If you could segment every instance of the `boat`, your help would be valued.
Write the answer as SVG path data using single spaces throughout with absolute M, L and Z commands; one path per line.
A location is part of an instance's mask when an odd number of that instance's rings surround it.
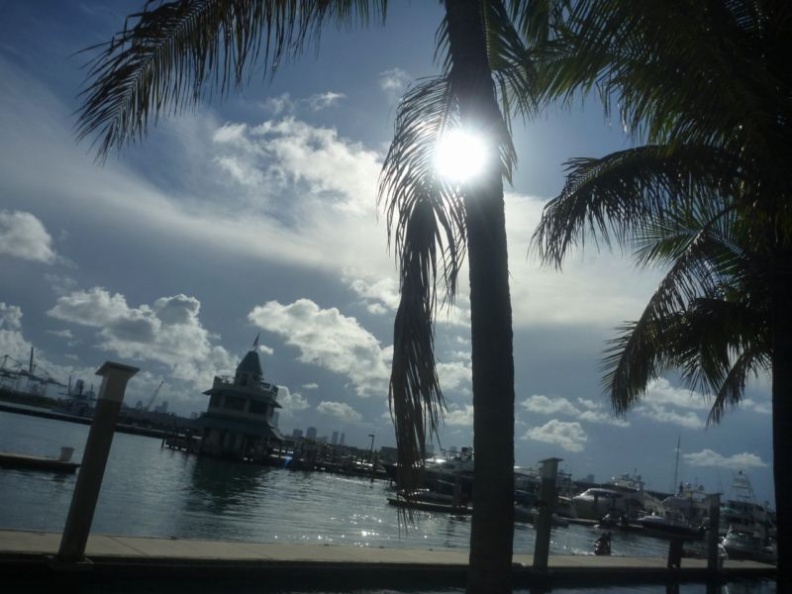
M 640 475 L 632 475 L 625 473 L 619 477 L 615 477 L 608 483 L 602 486 L 589 488 L 572 498 L 577 515 L 581 519 L 597 520 L 612 510 L 620 511 L 627 515 L 629 519 L 635 519 L 653 511 L 662 511 L 661 502 L 646 492 Z
M 768 540 L 774 535 L 775 527 L 773 520 L 773 515 L 765 505 L 760 504 L 756 501 L 754 492 L 750 481 L 747 475 L 740 471 L 733 478 L 731 498 L 721 502 L 720 509 L 720 521 L 719 532 L 723 537 L 731 530 L 757 535 Z
M 463 447 L 459 453 L 448 455 L 443 455 L 425 459 L 423 463 L 422 487 L 430 489 L 436 492 L 451 494 L 455 491 L 458 485 L 470 496 L 472 492 L 474 462 L 472 448 Z M 398 485 L 398 464 L 393 463 L 384 465 L 385 471 L 389 479 Z
M 775 542 L 771 541 L 767 541 L 761 536 L 735 529 L 726 532 L 728 533 L 722 538 L 720 543 L 729 559 L 742 560 L 749 560 L 773 564 L 777 563 L 777 550 Z
M 514 514 L 514 522 L 523 523 L 535 524 L 539 514 L 539 510 L 537 507 L 522 505 L 518 503 L 515 503 Z M 568 527 L 570 523 L 568 519 L 559 515 L 554 512 L 551 517 L 551 525 L 554 527 Z
M 644 533 L 651 536 L 655 536 L 667 538 L 682 538 L 688 540 L 701 540 L 706 532 L 702 525 L 693 525 L 681 512 L 670 509 L 662 514 L 653 513 L 639 518 L 637 521 L 644 529 Z
M 459 515 L 468 515 L 472 513 L 472 508 L 469 506 L 466 498 L 455 498 L 454 496 L 436 492 L 429 489 L 418 489 L 407 492 L 403 491 L 398 492 L 396 497 L 388 497 L 388 504 L 399 508 L 421 511 L 447 513 Z

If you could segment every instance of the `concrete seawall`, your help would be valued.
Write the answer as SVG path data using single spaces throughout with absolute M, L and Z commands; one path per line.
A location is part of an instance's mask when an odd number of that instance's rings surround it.
M 143 538 L 122 536 L 90 535 L 86 550 L 86 561 L 78 563 L 61 563 L 56 558 L 61 534 L 20 531 L 0 531 L 0 580 L 18 587 L 50 587 L 56 584 L 102 588 L 109 584 L 140 585 L 142 592 L 151 583 L 198 587 L 198 591 L 227 591 L 233 584 L 241 593 L 247 584 L 260 593 L 263 585 L 270 591 L 321 589 L 325 591 L 368 588 L 463 588 L 466 582 L 468 551 L 367 548 L 332 545 L 276 544 Z M 708 572 L 706 560 L 684 558 L 680 569 L 667 569 L 666 559 L 610 556 L 550 556 L 547 572 L 532 569 L 533 555 L 515 554 L 515 587 L 560 587 L 628 586 L 640 584 L 719 583 L 741 579 L 774 579 L 776 567 L 755 562 L 726 560 L 719 572 Z

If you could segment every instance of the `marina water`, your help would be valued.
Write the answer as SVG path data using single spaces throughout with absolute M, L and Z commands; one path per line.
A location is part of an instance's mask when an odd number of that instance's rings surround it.
M 386 481 L 313 472 L 293 471 L 198 457 L 161 447 L 160 439 L 119 433 L 115 434 L 92 527 L 94 533 L 148 537 L 253 542 L 326 544 L 361 547 L 466 550 L 469 546 L 470 518 L 417 512 L 414 525 L 400 527 L 397 510 L 386 503 L 393 491 Z M 27 471 L 0 469 L 0 529 L 62 532 L 77 476 Z M 84 425 L 17 414 L 0 412 L 0 450 L 34 455 L 57 456 L 62 446 L 74 447 L 74 459 L 80 461 L 90 427 Z M 589 527 L 553 528 L 550 554 L 589 555 L 598 532 Z M 613 533 L 613 555 L 666 557 L 668 542 L 629 533 Z M 533 553 L 535 532 L 531 525 L 515 524 L 514 552 Z M 724 591 L 768 594 L 775 590 L 770 583 L 724 585 Z M 665 592 L 664 586 L 578 590 L 574 592 L 640 592 L 646 594 Z M 707 591 L 704 585 L 682 585 L 679 591 L 688 594 Z

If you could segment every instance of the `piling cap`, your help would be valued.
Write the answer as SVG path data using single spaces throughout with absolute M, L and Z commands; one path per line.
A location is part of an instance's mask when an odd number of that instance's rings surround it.
M 103 376 L 98 398 L 111 400 L 119 402 L 122 401 L 128 380 L 138 372 L 139 368 L 134 367 L 114 362 L 107 361 L 96 371 L 96 375 Z

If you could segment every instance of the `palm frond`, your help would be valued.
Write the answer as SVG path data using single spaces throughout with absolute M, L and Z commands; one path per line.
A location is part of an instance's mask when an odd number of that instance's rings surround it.
M 447 300 L 454 299 L 458 276 L 465 254 L 465 207 L 456 188 L 437 178 L 435 168 L 435 147 L 442 133 L 456 123 L 457 113 L 453 95 L 446 77 L 424 80 L 407 93 L 400 104 L 396 120 L 394 137 L 380 176 L 379 199 L 387 218 L 389 246 L 394 247 L 400 270 L 400 302 L 395 321 L 394 352 L 389 397 L 399 453 L 399 482 L 404 488 L 418 484 L 425 452 L 426 439 L 436 431 L 443 406 L 443 399 L 435 369 L 432 319 L 437 305 L 436 292 L 438 261 L 442 264 L 442 274 Z
M 109 152 L 145 135 L 150 121 L 165 113 L 175 113 L 197 103 L 207 91 L 215 90 L 223 96 L 233 87 L 244 83 L 244 73 L 256 63 L 263 62 L 265 73 L 272 74 L 284 60 L 299 56 L 309 40 L 317 40 L 322 27 L 326 22 L 349 23 L 358 18 L 361 23 L 366 23 L 372 13 L 378 19 L 384 18 L 387 0 L 265 0 L 254 2 L 247 0 L 148 0 L 142 12 L 128 16 L 123 29 L 108 43 L 88 48 L 89 52 L 100 52 L 88 64 L 88 84 L 82 93 L 84 102 L 78 113 L 77 134 L 79 139 L 96 136 L 94 143 L 100 158 L 106 157 Z
M 644 130 L 650 142 L 721 143 L 738 146 L 748 139 L 757 140 L 756 132 L 767 129 L 770 119 L 788 109 L 788 100 L 779 89 L 788 87 L 783 68 L 778 68 L 773 50 L 789 46 L 778 43 L 777 18 L 789 18 L 790 6 L 779 3 L 773 7 L 748 0 L 705 2 L 697 0 L 672 0 L 661 3 L 632 3 L 615 0 L 582 0 L 575 3 L 559 32 L 553 59 L 547 61 L 542 80 L 546 96 L 570 98 L 580 91 L 586 93 L 596 87 L 610 111 L 615 104 L 630 129 L 637 132 Z M 766 154 L 768 145 L 760 148 Z
M 649 220 L 663 221 L 672 204 L 702 203 L 713 197 L 730 195 L 737 181 L 733 158 L 727 153 L 711 147 L 681 145 L 665 146 L 649 145 L 616 152 L 600 159 L 580 158 L 567 161 L 567 180 L 561 194 L 546 205 L 540 222 L 532 237 L 531 249 L 536 250 L 542 260 L 560 267 L 564 257 L 571 248 L 584 245 L 587 237 L 592 237 L 599 248 L 600 242 L 609 248 L 613 237 L 622 246 L 629 245 Z

